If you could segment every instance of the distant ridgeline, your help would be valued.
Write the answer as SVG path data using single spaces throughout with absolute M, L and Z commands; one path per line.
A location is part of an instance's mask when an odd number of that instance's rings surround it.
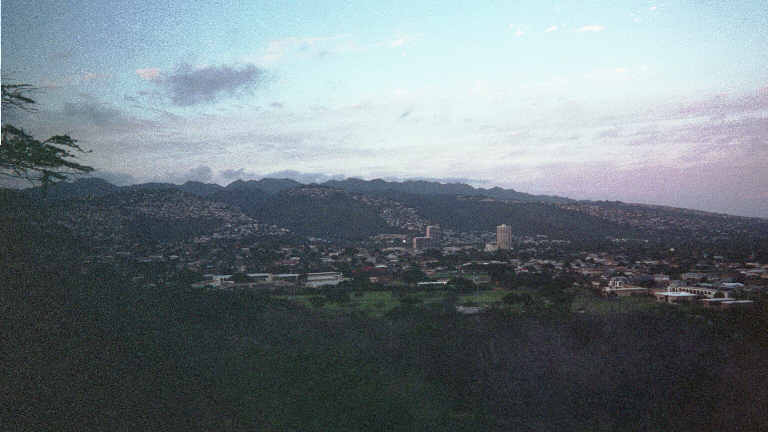
M 561 197 L 534 195 L 496 187 L 485 189 L 457 183 L 445 184 L 426 181 L 389 182 L 382 180 L 333 180 L 320 184 L 305 185 L 290 179 L 239 180 L 225 186 L 190 181 L 181 185 L 166 183 L 149 183 L 119 187 L 97 178 L 84 178 L 73 182 L 54 185 L 45 190 L 35 187 L 18 193 L 36 205 L 42 204 L 64 220 L 76 208 L 79 218 L 104 218 L 111 214 L 121 221 L 113 225 L 135 233 L 151 235 L 167 231 L 172 239 L 189 234 L 201 235 L 221 221 L 242 220 L 246 223 L 275 225 L 288 230 L 295 235 L 354 241 L 383 233 L 422 233 L 428 224 L 437 224 L 448 230 L 493 232 L 498 224 L 509 224 L 516 235 L 546 235 L 553 239 L 588 241 L 610 238 L 665 239 L 674 237 L 752 242 L 752 239 L 768 239 L 768 220 L 739 217 L 667 207 L 607 202 L 576 201 Z M 168 229 L 181 219 L 188 221 L 190 229 Z M 138 216 L 124 216 L 134 211 L 139 198 L 144 200 Z M 146 225 L 138 230 L 137 222 Z
M 200 196 L 208 196 L 224 191 L 251 191 L 256 190 L 269 194 L 275 194 L 288 189 L 305 186 L 301 183 L 290 179 L 278 179 L 268 178 L 247 181 L 237 180 L 224 187 L 217 184 L 209 184 L 190 180 L 182 185 L 167 183 L 148 183 L 119 187 L 99 178 L 83 178 L 72 182 L 58 184 L 48 188 L 46 199 L 52 200 L 91 196 L 99 196 L 122 189 L 177 189 Z M 343 180 L 330 180 L 317 185 L 357 193 L 385 193 L 398 192 L 419 195 L 450 195 L 479 196 L 512 201 L 566 203 L 575 201 L 568 198 L 546 195 L 534 195 L 498 187 L 486 189 L 473 187 L 463 183 L 442 183 L 418 180 L 416 181 L 390 182 L 379 179 L 369 180 L 350 178 Z M 26 188 L 25 193 L 44 197 L 43 188 Z

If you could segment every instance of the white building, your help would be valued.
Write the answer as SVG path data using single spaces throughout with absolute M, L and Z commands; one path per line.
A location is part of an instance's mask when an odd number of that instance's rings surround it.
M 323 272 L 321 273 L 308 273 L 307 276 L 306 286 L 308 287 L 315 288 L 328 285 L 337 285 L 343 281 L 343 274 L 338 272 Z
M 508 250 L 512 248 L 512 235 L 511 226 L 504 224 L 497 226 L 497 237 L 496 242 L 498 249 L 503 250 Z

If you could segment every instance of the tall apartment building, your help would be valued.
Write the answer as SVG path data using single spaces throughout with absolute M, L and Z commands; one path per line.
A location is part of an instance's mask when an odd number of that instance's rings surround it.
M 508 250 L 512 248 L 512 235 L 511 226 L 503 224 L 496 227 L 496 241 L 498 249 L 503 250 Z
M 419 250 L 423 250 L 428 249 L 433 246 L 431 244 L 431 239 L 428 237 L 414 237 L 413 240 L 413 249 L 418 251 Z
M 426 236 L 422 237 L 413 237 L 413 250 L 423 250 L 433 248 L 439 248 L 441 239 L 441 231 L 439 226 L 435 225 L 427 226 L 426 232 Z
M 426 237 L 432 239 L 431 241 L 432 247 L 439 247 L 441 240 L 441 230 L 439 226 L 435 225 L 431 225 L 426 227 Z

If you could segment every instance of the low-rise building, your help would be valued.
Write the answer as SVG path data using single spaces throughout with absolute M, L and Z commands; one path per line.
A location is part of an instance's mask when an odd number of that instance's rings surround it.
M 307 275 L 306 286 L 313 288 L 330 285 L 337 285 L 343 281 L 343 274 L 338 272 L 324 272 L 320 273 L 308 273 Z

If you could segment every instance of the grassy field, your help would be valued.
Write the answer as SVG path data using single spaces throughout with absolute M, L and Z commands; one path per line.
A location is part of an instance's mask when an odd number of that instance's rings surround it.
M 586 291 L 577 295 L 572 302 L 571 311 L 581 313 L 601 315 L 646 311 L 661 307 L 652 297 L 602 298 Z M 319 309 L 326 312 L 346 314 L 355 311 L 359 311 L 373 317 L 381 317 L 393 309 L 401 305 L 401 300 L 390 291 L 366 291 L 350 295 L 350 301 L 345 304 L 327 302 Z M 513 291 L 502 289 L 494 289 L 459 295 L 456 304 L 461 305 L 468 304 L 482 306 L 486 306 L 502 301 L 505 296 Z M 448 293 L 443 291 L 418 291 L 407 294 L 412 298 L 418 298 L 423 304 L 438 303 L 445 299 Z M 280 298 L 295 301 L 314 309 L 310 299 L 319 295 L 280 296 Z M 510 311 L 522 312 L 525 308 L 519 304 L 507 306 Z M 519 294 L 525 292 L 536 298 L 538 292 L 534 289 L 514 291 Z
M 322 306 L 321 310 L 334 313 L 349 313 L 353 311 L 361 311 L 370 316 L 381 317 L 391 310 L 401 305 L 401 300 L 390 291 L 367 291 L 358 296 L 354 294 L 350 295 L 350 303 L 342 304 L 327 302 Z M 502 299 L 510 291 L 504 290 L 494 290 L 492 291 L 480 291 L 479 295 L 473 294 L 460 294 L 457 303 L 459 305 L 470 302 L 480 305 L 489 305 Z M 409 297 L 418 298 L 425 304 L 442 302 L 448 293 L 441 291 L 418 291 L 408 294 Z M 308 307 L 313 307 L 310 300 L 314 295 L 298 295 L 294 296 L 279 296 L 282 298 L 296 301 Z
M 586 293 L 576 297 L 571 306 L 572 312 L 580 312 L 599 315 L 606 314 L 628 313 L 635 312 L 646 311 L 663 306 L 656 302 L 653 297 L 644 296 L 615 298 L 605 298 Z

